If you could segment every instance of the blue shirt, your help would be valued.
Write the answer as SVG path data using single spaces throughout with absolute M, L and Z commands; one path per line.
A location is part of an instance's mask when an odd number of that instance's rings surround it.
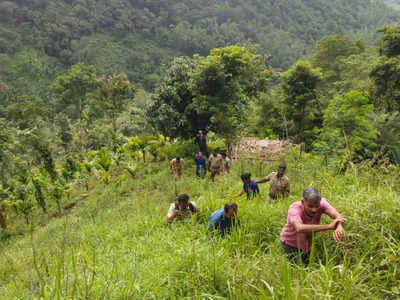
M 206 165 L 206 159 L 203 157 L 200 158 L 196 156 L 195 158 L 196 166 L 200 166 L 200 165 L 205 167 Z
M 211 215 L 209 221 L 208 227 L 209 231 L 218 230 L 222 237 L 226 234 L 224 233 L 230 234 L 232 226 L 234 226 L 237 218 L 237 222 L 238 226 L 240 226 L 240 222 L 238 216 L 237 216 L 231 220 L 227 219 L 224 214 L 224 208 L 214 211 Z
M 251 180 L 249 184 L 244 184 L 243 187 L 244 192 L 247 194 L 247 199 L 253 198 L 258 194 L 260 193 L 258 185 L 255 181 Z

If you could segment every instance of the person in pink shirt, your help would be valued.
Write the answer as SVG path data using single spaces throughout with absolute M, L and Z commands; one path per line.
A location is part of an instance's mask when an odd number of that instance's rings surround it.
M 301 257 L 303 263 L 307 265 L 309 261 L 309 256 L 311 248 L 310 241 L 311 241 L 312 233 L 322 231 L 333 230 L 333 237 L 336 242 L 340 241 L 344 235 L 344 230 L 343 225 L 345 220 L 321 195 L 320 191 L 313 187 L 309 187 L 304 191 L 302 201 L 295 202 L 289 207 L 287 221 L 281 232 L 280 237 L 283 248 L 285 253 L 291 261 L 298 262 L 298 258 Z M 329 224 L 320 225 L 320 220 L 323 213 L 328 215 L 334 220 Z

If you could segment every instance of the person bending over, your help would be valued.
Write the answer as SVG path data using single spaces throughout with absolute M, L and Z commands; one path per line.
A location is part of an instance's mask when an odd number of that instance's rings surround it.
M 345 219 L 336 210 L 336 209 L 329 204 L 326 199 L 322 198 L 320 191 L 313 187 L 308 187 L 304 192 L 301 201 L 295 202 L 289 207 L 287 221 L 281 232 L 280 237 L 283 249 L 285 253 L 291 261 L 298 262 L 299 256 L 306 266 L 309 262 L 309 258 L 311 247 L 310 243 L 312 238 L 312 234 L 320 231 L 333 230 L 333 239 L 337 242 L 341 240 L 344 236 L 344 230 L 343 226 Z M 320 219 L 322 214 L 327 214 L 334 220 L 329 224 L 320 225 Z
M 168 223 L 172 223 L 175 219 L 182 220 L 186 219 L 190 219 L 192 215 L 198 211 L 198 209 L 195 203 L 190 201 L 189 200 L 189 196 L 186 194 L 182 194 L 178 196 L 178 201 L 170 205 L 169 210 L 167 215 L 167 219 Z
M 253 198 L 258 195 L 260 193 L 258 185 L 254 180 L 251 180 L 251 174 L 249 173 L 243 173 L 241 176 L 241 178 L 243 182 L 243 190 L 240 192 L 238 196 L 242 196 L 245 192 L 247 196 L 247 200 L 249 200 Z
M 238 207 L 236 203 L 231 202 L 224 205 L 224 208 L 215 211 L 211 214 L 208 225 L 208 228 L 210 232 L 218 231 L 222 238 L 226 234 L 230 234 L 233 226 L 237 225 L 240 226 L 240 222 L 237 213 Z

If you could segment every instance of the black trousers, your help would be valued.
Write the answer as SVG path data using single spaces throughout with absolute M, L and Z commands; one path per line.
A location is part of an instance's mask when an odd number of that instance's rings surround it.
M 282 244 L 283 249 L 286 255 L 291 262 L 298 264 L 301 262 L 305 265 L 307 266 L 309 263 L 310 253 L 305 253 L 301 250 L 299 249 L 286 244 L 287 243 L 281 242 Z

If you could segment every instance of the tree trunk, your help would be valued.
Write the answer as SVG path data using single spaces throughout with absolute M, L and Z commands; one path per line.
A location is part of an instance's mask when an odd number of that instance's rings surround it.
M 4 214 L 4 210 L 1 206 L 0 209 L 0 225 L 2 229 L 6 229 L 7 227 L 6 220 Z
M 145 150 L 142 150 L 143 158 L 143 162 L 146 163 L 146 155 Z

